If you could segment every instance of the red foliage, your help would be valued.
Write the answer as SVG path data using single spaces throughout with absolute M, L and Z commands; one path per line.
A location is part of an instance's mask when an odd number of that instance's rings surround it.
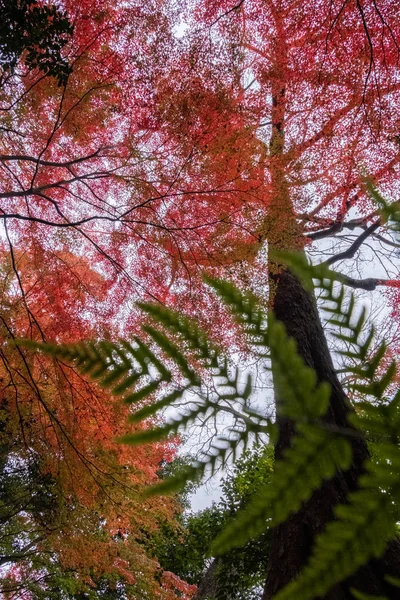
M 172 520 L 177 509 L 174 499 L 156 499 L 144 502 L 137 500 L 138 491 L 156 480 L 161 462 L 173 460 L 177 441 L 137 449 L 115 443 L 115 439 L 125 433 L 129 408 L 111 397 L 106 391 L 86 381 L 71 368 L 62 363 L 16 348 L 11 339 L 29 334 L 36 338 L 74 340 L 84 337 L 95 337 L 103 329 L 99 320 L 108 313 L 100 307 L 109 287 L 103 277 L 89 266 L 87 261 L 66 251 L 46 255 L 53 260 L 45 263 L 37 253 L 30 261 L 27 253 L 13 253 L 14 265 L 3 252 L 2 278 L 3 282 L 0 332 L 2 344 L 0 374 L 2 397 L 1 408 L 7 416 L 1 432 L 2 439 L 12 440 L 12 451 L 18 454 L 20 460 L 30 461 L 35 455 L 40 457 L 41 472 L 53 477 L 66 504 L 57 517 L 57 527 L 51 527 L 39 545 L 38 551 L 55 553 L 63 568 L 75 572 L 82 586 L 103 576 L 117 576 L 132 587 L 129 597 L 136 598 L 138 587 L 145 585 L 152 597 L 169 598 L 176 597 L 164 593 L 158 583 L 159 564 L 146 555 L 146 542 L 161 521 Z M 35 568 L 23 562 L 9 572 L 9 581 L 24 582 L 32 578 Z M 123 545 L 115 536 L 121 531 L 125 532 Z M 106 531 L 99 539 L 100 527 Z M 21 288 L 25 294 L 21 300 Z M 13 269 L 20 275 L 18 280 Z
M 73 68 L 66 85 L 61 88 L 50 78 L 19 65 L 16 73 L 0 79 L 0 192 L 3 251 L 2 334 L 7 341 L 12 335 L 63 341 L 131 333 L 140 327 L 135 299 L 154 299 L 199 315 L 229 343 L 236 338 L 220 305 L 214 306 L 200 275 L 205 268 L 265 295 L 267 260 L 264 242 L 294 248 L 304 245 L 309 234 L 359 218 L 366 227 L 375 217 L 376 208 L 366 195 L 359 171 L 364 168 L 389 199 L 398 193 L 400 110 L 398 68 L 400 29 L 395 2 L 364 2 L 276 0 L 169 2 L 67 1 L 63 3 L 76 29 L 66 52 Z M 4 365 L 5 386 L 15 418 L 22 407 L 26 448 L 45 446 L 51 473 L 61 468 L 63 480 L 73 487 L 84 505 L 90 505 L 111 471 L 130 463 L 135 471 L 126 478 L 140 486 L 155 478 L 158 461 L 174 454 L 169 445 L 135 452 L 112 443 L 124 425 L 126 411 L 100 390 L 90 386 L 64 365 L 20 355 L 8 345 Z M 152 510 L 170 513 L 172 509 L 155 500 L 151 511 L 137 517 L 153 527 Z M 116 512 L 109 522 L 120 527 Z

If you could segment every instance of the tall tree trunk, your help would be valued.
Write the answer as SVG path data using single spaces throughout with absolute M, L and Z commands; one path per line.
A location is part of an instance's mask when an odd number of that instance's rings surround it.
M 231 591 L 226 589 L 226 585 L 221 580 L 221 569 L 224 565 L 224 561 L 223 557 L 218 557 L 213 559 L 199 584 L 196 592 L 192 600 L 212 600 L 216 599 L 233 600 L 237 597 L 234 587 Z M 235 581 L 235 569 L 231 569 L 229 575 L 229 581 Z
M 221 560 L 220 558 L 216 558 L 212 560 L 212 561 L 199 584 L 196 592 L 192 600 L 206 600 L 209 598 L 213 598 L 216 596 L 218 587 L 218 570 Z
M 345 502 L 349 492 L 355 489 L 365 461 L 369 457 L 365 439 L 355 436 L 352 440 L 353 450 L 353 465 L 347 472 L 339 473 L 331 480 L 325 483 L 299 511 L 285 522 L 273 529 L 266 583 L 262 600 L 269 600 L 288 583 L 294 579 L 309 557 L 315 537 L 333 517 L 333 509 L 336 504 Z M 276 33 L 271 83 L 271 117 L 272 127 L 269 145 L 268 213 L 260 226 L 259 237 L 262 244 L 266 239 L 270 249 L 303 251 L 303 233 L 301 224 L 296 217 L 292 200 L 286 178 L 286 168 L 289 157 L 285 154 L 285 124 L 287 68 L 288 51 L 285 42 L 285 30 L 280 13 L 271 7 Z M 292 273 L 270 260 L 269 267 L 271 302 L 276 317 L 285 325 L 288 335 L 295 339 L 298 351 L 305 363 L 316 371 L 318 380 L 328 382 L 331 387 L 331 399 L 326 421 L 339 427 L 349 427 L 347 419 L 351 406 L 336 375 L 313 295 L 305 291 L 299 281 Z M 390 544 L 384 557 L 378 561 L 372 561 L 349 580 L 337 586 L 326 596 L 326 600 L 355 600 L 350 591 L 350 586 L 371 595 L 384 595 L 388 598 L 400 598 L 400 592 L 383 580 L 386 573 L 400 578 L 400 543 L 396 541 Z M 277 459 L 282 457 L 284 449 L 290 446 L 295 424 L 279 415 L 280 401 L 276 396 L 277 419 L 280 432 L 275 451 Z
M 323 485 L 302 508 L 299 512 L 277 527 L 273 531 L 266 583 L 262 600 L 269 600 L 282 588 L 296 577 L 309 556 L 315 536 L 323 530 L 327 522 L 332 520 L 334 505 L 345 502 L 348 493 L 356 488 L 358 477 L 362 471 L 364 462 L 368 456 L 368 450 L 364 439 L 355 437 L 352 441 L 353 449 L 353 465 L 347 472 L 340 472 L 334 478 Z M 290 272 L 284 270 L 278 275 L 270 275 L 275 283 L 273 304 L 275 315 L 285 326 L 288 334 L 296 340 L 298 351 L 307 365 L 315 369 L 319 381 L 327 381 L 332 388 L 330 405 L 326 419 L 330 423 L 342 427 L 348 427 L 347 417 L 351 407 L 336 375 L 317 309 L 314 297 L 303 289 L 298 279 Z M 398 599 L 400 595 L 399 588 L 395 589 L 384 581 L 385 573 L 400 577 L 400 545 L 396 540 L 389 547 L 383 559 L 372 561 L 364 567 L 350 580 L 339 585 L 326 596 L 326 600 L 355 600 L 348 588 L 353 587 L 366 593 L 384 595 L 389 598 Z M 290 445 L 294 430 L 292 421 L 279 417 L 279 398 L 277 398 L 277 417 L 280 429 L 279 438 L 275 450 L 277 458 L 281 458 L 284 450 Z

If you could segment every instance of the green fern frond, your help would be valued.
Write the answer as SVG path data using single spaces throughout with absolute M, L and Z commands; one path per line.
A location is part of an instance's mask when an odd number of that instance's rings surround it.
M 257 347 L 257 355 L 264 357 L 268 356 L 268 329 L 266 312 L 261 308 L 257 299 L 253 294 L 242 292 L 229 282 L 204 276 L 204 280 L 217 294 L 229 308 L 236 321 L 240 324 L 244 332 L 253 345 Z
M 128 434 L 118 439 L 119 442 L 134 445 L 138 445 L 144 443 L 150 443 L 163 440 L 171 436 L 178 434 L 180 430 L 184 430 L 191 424 L 195 422 L 200 416 L 205 415 L 208 411 L 212 411 L 215 407 L 210 403 L 200 401 L 191 403 L 191 405 L 185 412 L 172 417 L 162 425 L 153 429 L 148 429 L 130 434 Z M 131 417 L 135 422 L 135 412 Z
M 396 587 L 400 588 L 400 579 L 389 575 L 385 575 L 385 580 L 393 586 Z
M 125 385 L 127 375 L 135 368 L 132 360 L 124 350 L 122 345 L 104 341 L 98 342 L 80 342 L 76 344 L 61 345 L 42 343 L 36 343 L 28 340 L 18 341 L 18 344 L 38 350 L 65 362 L 73 365 L 83 374 L 88 375 L 102 386 L 108 388 L 119 380 L 123 379 Z M 143 369 L 137 373 L 140 376 L 149 374 L 147 364 L 143 364 Z M 132 357 L 136 358 L 136 353 L 141 350 L 131 348 L 131 353 Z
M 300 279 L 304 285 L 310 288 L 313 284 L 321 290 L 322 310 L 328 317 L 328 322 L 337 329 L 332 335 L 343 343 L 337 351 L 345 360 L 349 358 L 343 371 L 352 375 L 352 381 L 349 385 L 349 389 L 365 396 L 370 396 L 380 401 L 384 400 L 384 394 L 393 381 L 396 374 L 396 365 L 393 360 L 386 368 L 387 344 L 383 341 L 376 345 L 375 329 L 372 325 L 366 326 L 366 312 L 365 307 L 359 312 L 353 293 L 348 294 L 341 275 L 331 270 L 324 264 L 310 265 L 302 254 L 275 252 L 276 257 L 290 268 Z M 372 351 L 375 342 L 376 348 Z
M 232 548 L 243 546 L 251 539 L 257 537 L 269 528 L 282 522 L 299 510 L 303 502 L 309 499 L 314 491 L 320 487 L 323 481 L 334 476 L 339 469 L 344 470 L 350 467 L 352 456 L 351 445 L 342 437 L 332 434 L 318 426 L 303 423 L 297 425 L 297 434 L 294 438 L 292 446 L 284 454 L 284 460 L 277 461 L 271 480 L 257 495 L 215 541 L 211 550 L 217 554 L 224 553 Z
M 194 353 L 194 357 L 202 362 L 203 366 L 207 368 L 218 368 L 218 357 L 221 356 L 221 351 L 209 340 L 208 336 L 194 321 L 175 311 L 154 303 L 143 303 L 139 302 L 138 305 L 141 310 L 150 316 L 154 322 L 165 327 L 166 330 L 179 335 L 184 344 L 188 346 Z
M 375 405 L 367 402 L 358 403 L 357 407 L 358 411 L 349 417 L 354 426 L 366 432 L 372 439 L 376 439 L 377 435 L 379 440 L 389 440 L 394 444 L 400 445 L 400 389 L 390 402 Z
M 187 378 L 192 386 L 200 386 L 200 379 L 193 369 L 189 365 L 185 357 L 179 349 L 168 337 L 158 330 L 151 326 L 149 325 L 143 327 L 143 330 L 152 338 L 162 351 L 176 363 L 182 375 Z
M 367 594 L 363 593 L 353 588 L 350 590 L 353 596 L 356 600 L 388 600 L 386 597 Z
M 224 466 L 227 460 L 236 456 L 240 448 L 246 448 L 250 439 L 259 440 L 261 436 L 272 436 L 276 429 L 265 416 L 252 409 L 249 403 L 252 390 L 251 374 L 242 384 L 239 368 L 232 368 L 224 354 L 210 341 L 205 333 L 192 321 L 173 311 L 152 304 L 142 304 L 143 310 L 156 321 L 156 326 L 147 323 L 142 329 L 152 341 L 152 347 L 136 336 L 132 343 L 122 340 L 117 344 L 106 342 L 89 342 L 65 346 L 25 343 L 36 349 L 70 363 L 116 395 L 120 395 L 124 401 L 132 405 L 132 413 L 129 418 L 129 422 L 140 423 L 150 417 L 159 417 L 160 412 L 179 403 L 185 405 L 160 425 L 142 429 L 119 439 L 122 443 L 133 444 L 153 443 L 164 440 L 183 431 L 201 417 L 214 420 L 226 412 L 234 418 L 234 425 L 227 427 L 227 436 L 218 436 L 209 449 L 180 479 L 182 486 L 186 483 L 187 477 L 201 478 L 207 470 L 212 474 L 218 464 Z M 179 335 L 193 357 L 210 371 L 213 384 L 211 391 L 189 362 L 181 348 L 168 332 Z M 166 359 L 173 362 L 185 381 L 171 390 L 172 370 L 166 366 Z M 181 484 L 177 481 L 170 484 L 173 488 Z M 167 332 L 160 329 L 160 323 Z
M 160 399 L 162 400 L 155 401 L 149 404 L 142 407 L 141 409 L 137 410 L 129 416 L 128 421 L 131 423 L 139 423 L 152 416 L 157 414 L 160 411 L 166 408 L 175 404 L 177 400 L 181 399 L 182 397 L 189 388 L 190 387 L 186 386 L 175 390 Z
M 323 480 L 333 477 L 338 469 L 347 469 L 351 462 L 351 445 L 340 436 L 333 435 L 319 426 L 308 423 L 314 421 L 324 415 L 329 405 L 330 387 L 325 384 L 317 385 L 315 372 L 306 366 L 297 351 L 295 342 L 288 338 L 284 326 L 271 315 L 259 319 L 259 310 L 254 300 L 247 297 L 231 286 L 209 279 L 208 282 L 217 290 L 223 300 L 235 305 L 235 314 L 244 313 L 244 318 L 240 318 L 240 322 L 250 335 L 254 335 L 253 323 L 257 327 L 255 335 L 259 335 L 262 330 L 263 343 L 268 343 L 270 348 L 276 392 L 281 400 L 282 408 L 282 415 L 297 421 L 297 434 L 294 439 L 292 448 L 286 452 L 285 460 L 277 463 L 275 473 L 270 486 L 258 494 L 254 500 L 246 509 L 215 542 L 213 550 L 219 553 L 224 552 L 233 547 L 242 545 L 256 535 L 260 535 L 265 529 L 285 520 L 290 515 L 297 511 L 305 500 L 309 499 L 314 491 L 320 486 Z
M 152 443 L 168 439 L 186 429 L 200 418 L 215 421 L 223 413 L 231 415 L 233 421 L 194 462 L 176 477 L 149 488 L 147 495 L 171 493 L 183 487 L 188 480 L 200 479 L 233 459 L 255 439 L 276 436 L 277 426 L 250 406 L 253 384 L 250 374 L 243 383 L 239 367 L 232 367 L 227 357 L 193 321 L 176 312 L 154 304 L 139 304 L 151 321 L 142 327 L 147 341 L 135 336 L 132 342 L 85 342 L 64 346 L 24 343 L 70 364 L 131 405 L 130 422 L 137 424 L 144 423 L 143 428 L 121 438 L 121 442 L 132 444 Z M 396 535 L 398 514 L 394 508 L 400 504 L 400 393 L 392 394 L 397 365 L 387 360 L 387 348 L 384 342 L 376 343 L 374 328 L 366 325 L 366 311 L 357 309 L 354 295 L 347 293 L 341 276 L 324 265 L 310 266 L 304 256 L 279 253 L 276 258 L 290 267 L 310 290 L 316 283 L 320 288 L 326 314 L 342 346 L 339 350 L 353 379 L 353 391 L 374 398 L 374 403 L 363 402 L 357 403 L 357 412 L 349 416 L 350 425 L 362 430 L 372 439 L 380 441 L 380 449 L 375 458 L 367 463 L 357 491 L 350 493 L 347 504 L 335 507 L 335 519 L 317 539 L 309 562 L 297 578 L 278 594 L 275 600 L 308 600 L 325 595 L 331 587 L 350 575 L 367 561 L 382 554 L 388 541 Z M 330 387 L 317 381 L 316 373 L 304 364 L 293 340 L 289 338 L 283 325 L 262 309 L 254 296 L 242 292 L 229 283 L 207 278 L 207 282 L 229 308 L 259 357 L 270 359 L 276 394 L 279 398 L 280 417 L 292 419 L 295 429 L 292 444 L 277 463 L 271 482 L 261 490 L 214 543 L 213 551 L 219 553 L 244 544 L 270 527 L 282 522 L 299 509 L 324 482 L 352 465 L 352 448 L 345 432 L 334 431 L 323 421 L 329 405 Z M 393 220 L 397 219 L 397 212 L 390 206 L 384 215 Z M 175 409 L 167 419 L 159 419 L 169 406 Z M 365 594 L 354 589 L 354 598 L 364 598 Z
M 330 391 L 328 384 L 323 384 L 316 386 L 316 375 L 313 369 L 306 366 L 297 352 L 295 341 L 287 336 L 284 326 L 274 318 L 272 313 L 267 316 L 259 306 L 255 297 L 249 294 L 243 293 L 230 283 L 206 277 L 206 282 L 216 291 L 223 301 L 232 311 L 234 316 L 255 345 L 269 347 L 274 371 L 274 382 L 280 398 L 282 398 L 282 415 L 295 419 L 317 418 L 326 413 L 329 401 Z
M 237 453 L 238 447 L 243 444 L 247 447 L 248 436 L 243 437 L 240 435 L 235 438 L 218 437 L 207 453 L 199 457 L 194 464 L 190 465 L 182 471 L 179 475 L 152 486 L 148 488 L 144 495 L 146 497 L 161 494 L 166 494 L 178 491 L 183 488 L 188 481 L 199 481 L 203 479 L 207 473 L 210 476 L 214 475 L 218 467 L 225 467 L 228 462 Z M 219 446 L 216 442 L 220 442 Z
M 384 551 L 388 542 L 396 536 L 397 530 L 394 502 L 398 503 L 400 499 L 400 450 L 392 444 L 386 444 L 382 446 L 384 458 L 379 461 L 368 460 L 365 474 L 359 480 L 360 489 L 349 495 L 348 504 L 335 507 L 336 520 L 328 524 L 325 531 L 316 539 L 312 555 L 307 565 L 296 580 L 292 582 L 276 596 L 274 600 L 312 600 L 316 597 L 322 597 L 336 584 L 349 576 L 370 559 L 380 557 Z
M 115 395 L 122 395 L 125 403 L 137 403 L 158 390 L 161 386 L 170 382 L 172 378 L 172 374 L 156 356 L 149 347 L 138 338 L 134 338 L 135 346 L 122 340 L 118 343 L 112 343 L 107 341 L 93 342 L 81 342 L 77 344 L 60 345 L 40 343 L 25 341 L 19 343 L 25 346 L 35 349 L 73 365 L 80 373 L 87 375 L 105 389 L 109 389 Z M 137 386 L 142 379 L 142 387 Z M 150 366 L 154 372 L 150 374 Z
M 370 195 L 375 202 L 379 209 L 379 211 L 384 222 L 389 222 L 393 231 L 400 232 L 400 203 L 398 202 L 388 203 L 382 196 L 375 186 L 372 181 L 368 176 L 364 176 L 363 178 L 367 188 L 367 190 Z
M 270 314 L 268 320 L 268 336 L 271 353 L 273 375 L 276 393 L 280 397 L 281 415 L 299 421 L 318 419 L 325 414 L 329 404 L 330 388 L 326 382 L 317 385 L 317 378 L 314 370 L 306 366 L 303 360 L 298 354 L 295 341 L 287 336 L 284 326 Z

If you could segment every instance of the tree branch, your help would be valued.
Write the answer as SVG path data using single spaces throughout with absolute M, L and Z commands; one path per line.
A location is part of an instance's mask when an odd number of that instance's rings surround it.
M 44 540 L 44 537 L 39 537 L 26 545 L 20 552 L 10 555 L 5 555 L 0 557 L 0 566 L 10 563 L 17 562 L 25 559 L 29 556 L 36 553 L 37 551 L 35 548 L 37 544 Z
M 245 0 L 239 0 L 239 2 L 234 6 L 220 15 L 211 23 L 210 27 L 214 26 L 217 23 L 223 18 L 235 11 L 239 10 L 242 5 L 244 1 Z
M 365 240 L 374 233 L 375 230 L 378 229 L 381 224 L 380 219 L 378 219 L 364 231 L 358 237 L 350 246 L 347 250 L 332 256 L 321 264 L 329 266 L 336 262 L 344 260 L 350 258 L 352 258 L 359 249 Z
M 313 241 L 325 238 L 340 232 L 343 229 L 344 225 L 342 222 L 337 222 L 332 225 L 326 229 L 317 231 L 310 233 L 306 233 L 305 236 Z
M 399 281 L 374 278 L 367 278 L 359 280 L 343 274 L 339 273 L 335 273 L 340 281 L 345 284 L 353 288 L 366 290 L 371 291 L 375 290 L 377 286 L 398 287 Z
M 23 161 L 30 162 L 44 166 L 48 166 L 60 168 L 66 168 L 71 166 L 91 159 L 99 156 L 101 152 L 109 149 L 111 147 L 103 147 L 105 148 L 100 148 L 91 154 L 67 161 L 62 162 L 45 160 L 26 155 L 0 155 L 0 162 Z
M 306 233 L 305 236 L 313 241 L 334 235 L 344 229 L 355 230 L 353 229 L 359 228 L 366 229 L 368 221 L 377 216 L 377 212 L 375 211 L 363 217 L 356 218 L 346 222 L 340 220 L 336 221 L 325 229 L 319 229 L 315 231 Z

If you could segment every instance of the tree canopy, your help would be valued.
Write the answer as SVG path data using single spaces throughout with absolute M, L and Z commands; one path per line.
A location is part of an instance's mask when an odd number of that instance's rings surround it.
M 317 1 L 279 0 L 123 2 L 120 6 L 106 0 L 51 2 L 3 0 L 0 33 L 0 266 L 2 282 L 0 319 L 1 351 L 1 460 L 5 543 L 1 554 L 10 565 L 3 585 L 29 589 L 34 598 L 48 593 L 51 578 L 63 577 L 69 594 L 125 594 L 172 598 L 193 593 L 192 588 L 158 564 L 153 543 L 163 528 L 174 527 L 179 506 L 173 498 L 137 499 L 143 488 L 158 479 L 160 465 L 175 458 L 178 436 L 138 449 L 118 444 L 132 411 L 59 357 L 46 357 L 16 343 L 21 338 L 61 344 L 103 340 L 129 339 L 142 369 L 155 359 L 137 337 L 144 319 L 137 302 L 150 301 L 194 315 L 221 346 L 249 356 L 248 342 L 218 297 L 211 293 L 202 274 L 228 279 L 242 290 L 255 292 L 264 308 L 271 307 L 297 345 L 299 356 L 332 390 L 326 420 L 333 427 L 346 428 L 358 393 L 350 390 L 353 375 L 339 372 L 331 358 L 312 292 L 301 287 L 298 274 L 289 270 L 278 252 L 295 250 L 324 265 L 343 286 L 379 295 L 379 304 L 388 316 L 385 332 L 391 344 L 386 363 L 398 354 L 398 242 L 393 232 L 394 212 L 386 214 L 378 189 L 389 206 L 399 193 L 399 73 L 400 26 L 396 5 L 388 0 L 347 0 Z M 364 438 L 352 440 L 353 465 L 346 476 L 336 475 L 321 496 L 311 497 L 290 524 L 278 524 L 272 535 L 271 558 L 283 552 L 282 564 L 270 563 L 264 599 L 269 599 L 302 569 L 312 541 L 330 519 L 334 506 L 355 489 L 369 452 Z M 296 425 L 280 411 L 285 401 L 275 380 L 278 460 L 291 445 Z M 167 375 L 161 360 L 153 364 L 163 385 L 193 377 L 196 364 L 181 362 Z M 46 525 L 34 498 L 48 498 L 56 523 Z M 132 425 L 139 436 L 160 421 L 143 406 L 149 420 Z M 14 514 L 10 513 L 10 496 L 14 493 L 28 503 Z M 146 335 L 152 335 L 151 314 L 146 315 Z M 265 400 L 263 418 L 273 417 Z

